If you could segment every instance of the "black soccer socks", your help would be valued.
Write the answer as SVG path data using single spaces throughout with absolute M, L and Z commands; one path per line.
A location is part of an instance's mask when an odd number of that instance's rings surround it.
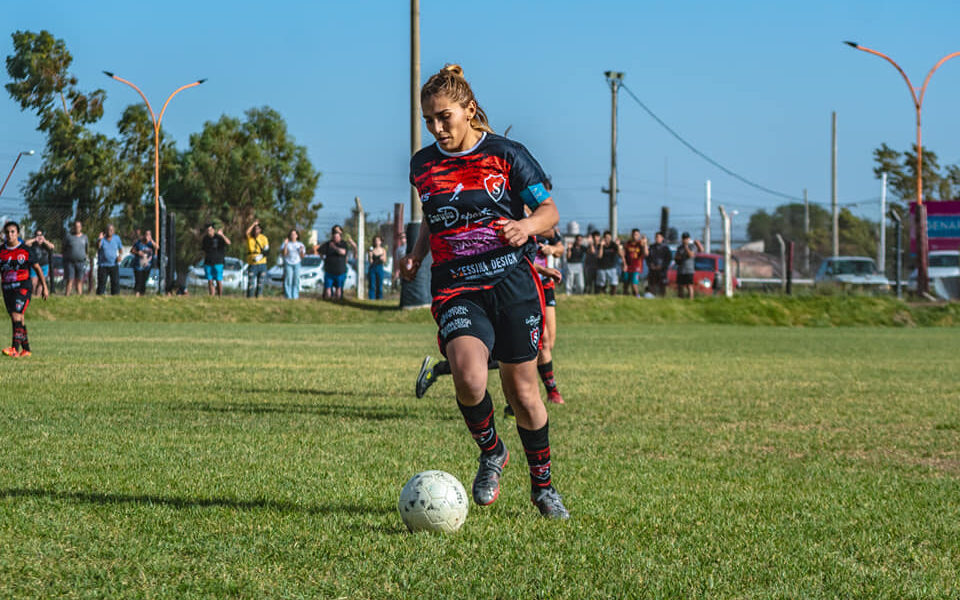
M 471 433 L 482 453 L 486 454 L 490 453 L 497 454 L 502 453 L 503 445 L 496 432 L 494 414 L 494 408 L 490 394 L 486 392 L 482 401 L 474 406 L 465 406 L 458 401 L 458 406 Z
M 549 435 L 549 421 L 542 428 L 535 430 L 527 430 L 518 425 L 517 430 L 525 451 L 530 473 L 532 488 L 534 492 L 540 489 L 551 487 L 551 465 Z

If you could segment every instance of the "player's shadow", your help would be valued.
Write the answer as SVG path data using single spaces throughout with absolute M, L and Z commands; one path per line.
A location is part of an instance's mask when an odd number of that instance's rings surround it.
M 373 507 L 354 504 L 302 505 L 291 502 L 265 499 L 247 500 L 217 497 L 199 498 L 153 495 L 118 494 L 94 492 L 69 492 L 43 489 L 13 488 L 0 490 L 0 498 L 22 498 L 27 497 L 74 501 L 100 505 L 121 504 L 130 504 L 152 506 L 165 506 L 180 509 L 219 507 L 247 510 L 268 510 L 281 513 L 301 513 L 313 515 L 337 514 L 358 515 L 384 515 L 393 513 L 397 510 L 392 506 L 381 506 Z
M 176 409 L 186 411 L 190 410 L 214 413 L 233 413 L 257 415 L 286 414 L 294 414 L 324 416 L 331 416 L 341 418 L 380 421 L 403 420 L 413 416 L 409 410 L 401 411 L 394 408 L 364 405 L 287 402 L 236 402 L 216 403 L 193 402 L 177 404 Z
M 399 305 L 387 304 L 375 304 L 348 298 L 344 298 L 339 301 L 340 304 L 361 310 L 380 312 L 396 312 L 400 310 Z

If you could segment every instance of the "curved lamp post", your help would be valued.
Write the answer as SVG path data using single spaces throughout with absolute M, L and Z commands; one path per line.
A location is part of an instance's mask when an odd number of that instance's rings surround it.
M 155 216 L 155 226 L 154 231 L 159 240 L 160 232 L 159 183 L 159 146 L 160 124 L 166 109 L 169 103 L 174 96 L 181 91 L 204 83 L 206 79 L 198 80 L 182 86 L 173 92 L 167 99 L 163 106 L 159 116 L 155 114 L 148 100 L 144 94 L 136 85 L 129 81 L 119 77 L 108 71 L 103 71 L 108 77 L 128 85 L 138 92 L 145 103 L 150 113 L 153 122 L 154 134 L 154 182 Z
M 36 152 L 33 149 L 28 151 L 22 151 L 18 153 L 17 157 L 12 166 L 2 186 L 0 186 L 0 196 L 2 196 L 3 192 L 13 173 L 20 159 L 24 155 L 32 155 Z
M 917 208 L 915 214 L 917 230 L 917 239 L 919 259 L 917 283 L 917 292 L 926 295 L 929 291 L 928 264 L 928 250 L 926 207 L 923 203 L 922 172 L 921 115 L 922 105 L 927 86 L 934 72 L 947 61 L 960 55 L 958 51 L 947 55 L 940 59 L 927 74 L 919 93 L 901 67 L 888 56 L 878 51 L 864 47 L 855 42 L 847 41 L 844 43 L 854 48 L 883 58 L 896 68 L 905 81 L 911 93 L 916 112 L 917 182 L 916 196 Z

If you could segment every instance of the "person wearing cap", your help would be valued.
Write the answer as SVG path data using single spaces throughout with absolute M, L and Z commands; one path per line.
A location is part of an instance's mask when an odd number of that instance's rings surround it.
M 215 224 L 211 222 L 206 225 L 206 231 L 201 242 L 201 247 L 204 254 L 204 269 L 210 296 L 222 297 L 222 285 L 226 246 L 232 243 L 224 234 L 222 228 L 215 228 Z
M 678 247 L 674 257 L 676 263 L 678 268 L 677 273 L 678 297 L 693 299 L 695 288 L 694 284 L 695 264 L 695 257 L 698 252 L 703 252 L 704 248 L 699 240 L 691 240 L 691 235 L 687 232 L 683 232 L 681 239 L 681 243 Z

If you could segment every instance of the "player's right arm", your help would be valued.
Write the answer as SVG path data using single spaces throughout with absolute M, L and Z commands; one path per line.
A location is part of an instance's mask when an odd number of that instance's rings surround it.
M 422 222 L 419 230 L 418 237 L 414 245 L 413 250 L 404 257 L 400 265 L 401 277 L 409 282 L 414 279 L 424 258 L 429 251 L 429 228 L 426 222 Z

